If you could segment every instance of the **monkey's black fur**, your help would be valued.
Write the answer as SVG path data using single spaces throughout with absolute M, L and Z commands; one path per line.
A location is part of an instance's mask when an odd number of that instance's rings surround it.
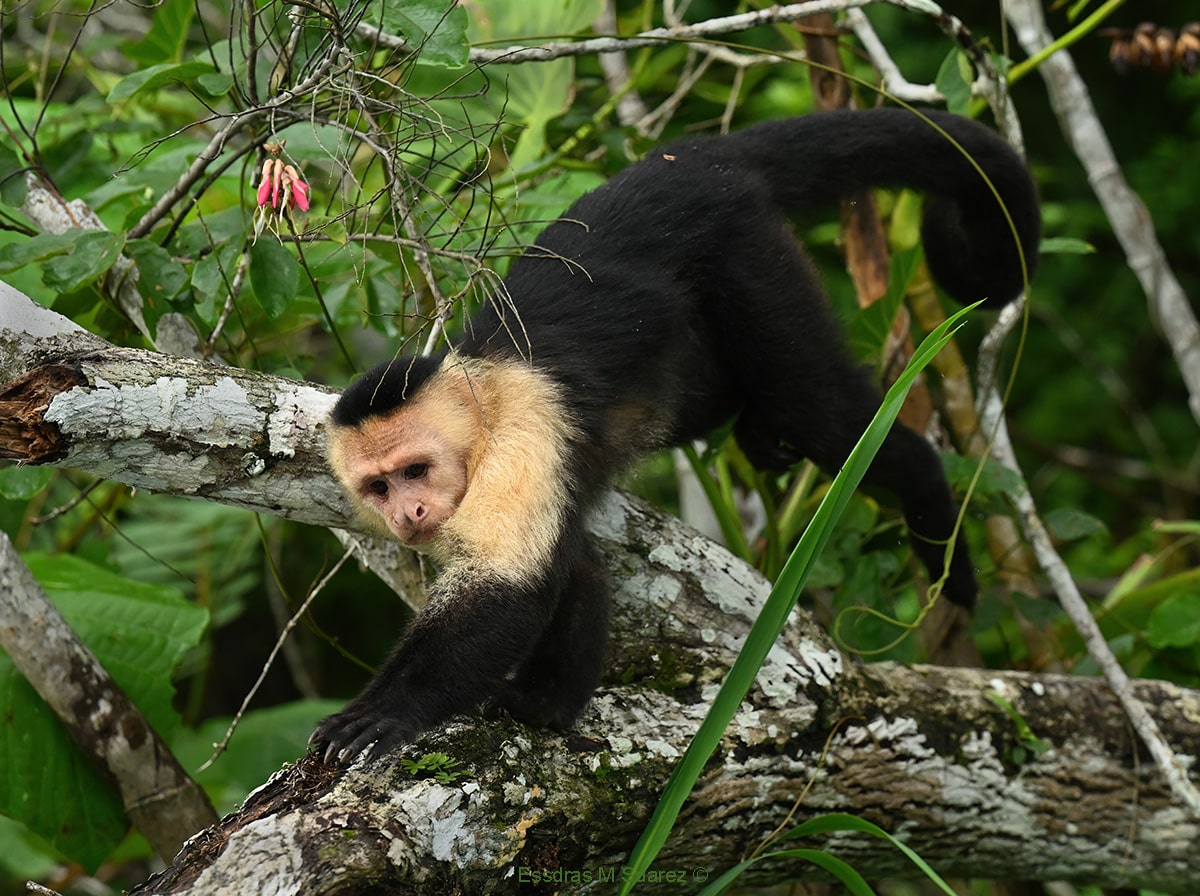
M 849 355 L 814 272 L 795 240 L 785 217 L 825 209 L 850 191 L 875 186 L 911 187 L 927 193 L 922 239 L 936 281 L 958 300 L 999 306 L 1019 294 L 1036 261 L 1040 224 L 1035 190 L 1021 159 L 984 126 L 944 113 L 926 113 L 956 144 L 911 111 L 829 112 L 755 126 L 726 137 L 684 139 L 650 154 L 574 204 L 513 266 L 504 284 L 512 305 L 502 300 L 474 315 L 456 352 L 491 359 L 525 359 L 557 384 L 579 434 L 567 457 L 566 516 L 551 564 L 533 581 L 517 585 L 485 577 L 443 596 L 420 614 L 376 679 L 345 711 L 321 723 L 312 740 L 330 753 L 355 754 L 374 741 L 381 750 L 482 702 L 496 703 L 533 722 L 566 726 L 584 706 L 599 678 L 607 632 L 607 585 L 581 524 L 585 511 L 627 462 L 644 451 L 700 437 L 734 417 L 737 442 L 756 466 L 781 469 L 807 457 L 829 471 L 837 471 L 880 404 L 877 387 Z M 957 512 L 936 452 L 917 434 L 897 423 L 871 466 L 867 480 L 897 495 L 908 523 L 915 553 L 935 579 L 940 577 Z M 439 368 L 437 358 L 381 364 L 345 390 L 332 416 L 335 424 L 348 427 L 395 410 Z M 969 608 L 978 590 L 966 545 L 956 544 L 945 585 L 945 595 Z

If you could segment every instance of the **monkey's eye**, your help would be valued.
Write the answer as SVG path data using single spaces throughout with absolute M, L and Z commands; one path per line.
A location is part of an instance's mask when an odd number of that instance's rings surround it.
M 428 464 L 416 463 L 408 466 L 403 470 L 403 475 L 406 480 L 414 480 L 424 478 L 427 472 Z
M 370 481 L 367 485 L 367 490 L 372 494 L 378 497 L 386 497 L 389 490 L 387 479 L 377 478 Z

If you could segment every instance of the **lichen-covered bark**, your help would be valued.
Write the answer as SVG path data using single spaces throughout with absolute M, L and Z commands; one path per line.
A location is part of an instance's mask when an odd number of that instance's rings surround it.
M 73 632 L 22 563 L 6 534 L 0 531 L 0 646 L 63 723 L 70 736 L 97 764 L 119 794 L 130 820 L 143 832 L 159 856 L 166 861 L 175 855 L 189 834 L 217 818 L 204 790 L 184 771 L 161 738 Z
M 336 397 L 326 388 L 143 351 L 113 348 L 71 359 L 88 384 L 65 392 L 51 400 L 44 419 L 59 426 L 68 450 L 58 463 L 147 490 L 194 496 L 291 518 L 301 511 L 306 521 L 327 525 L 344 524 L 347 518 L 343 495 L 325 473 L 320 426 Z
M 504 894 L 519 892 L 607 894 L 695 728 L 767 592 L 767 584 L 715 546 L 649 509 L 613 498 L 592 522 L 611 569 L 618 570 L 612 676 L 575 729 L 565 734 L 532 731 L 503 720 L 465 720 L 396 755 L 338 772 L 309 757 L 258 792 L 247 809 L 204 838 L 210 848 L 186 851 L 176 864 L 135 893 L 258 893 L 264 881 L 286 881 L 283 892 L 323 893 Z M 1200 829 L 1173 805 L 1160 773 L 1137 749 L 1119 706 L 1100 681 L 1076 677 L 848 662 L 806 615 L 797 613 L 679 820 L 679 827 L 653 868 L 672 892 L 687 893 L 746 856 L 791 815 L 791 825 L 830 811 L 857 813 L 902 838 L 945 875 L 1089 881 L 1191 894 L 1200 875 Z M 1181 752 L 1200 745 L 1200 693 L 1146 681 L 1138 689 Z M 906 860 L 882 841 L 843 835 L 810 843 L 842 855 L 867 876 L 914 875 Z M 471 773 L 448 783 L 412 776 L 398 762 L 429 751 L 446 752 Z M 763 883 L 813 875 L 813 868 L 790 860 L 763 863 L 748 878 Z M 1039 752 L 1015 721 L 1018 716 L 1046 748 Z
M 145 490 L 202 498 L 319 526 L 355 528 L 348 501 L 325 467 L 323 423 L 337 393 L 323 386 L 143 350 L 115 348 L 0 282 L 0 371 L 9 381 L 0 381 L 0 458 L 70 467 Z M 362 532 L 340 532 L 359 558 L 415 607 L 424 601 L 419 568 L 411 554 Z
M 921 718 L 943 675 L 874 669 L 875 681 L 895 707 L 842 726 L 825 751 L 828 728 L 810 708 L 799 725 L 765 736 L 760 720 L 749 706 L 691 800 L 654 871 L 675 876 L 673 892 L 695 892 L 703 881 L 745 857 L 794 811 L 792 824 L 828 811 L 852 811 L 897 834 L 945 875 L 1093 881 L 1186 894 L 1200 877 L 1195 825 L 1169 806 L 1169 795 L 1149 763 L 1138 769 L 1101 748 L 1108 733 L 1082 732 L 1018 763 L 1001 721 L 987 719 L 991 729 L 973 724 L 971 703 L 983 713 L 984 691 L 973 692 L 960 718 L 946 711 L 933 724 Z M 185 852 L 175 865 L 134 893 L 260 893 L 264 881 L 285 882 L 282 892 L 513 893 L 517 881 L 541 877 L 547 886 L 525 892 L 608 893 L 701 709 L 655 691 L 625 688 L 603 691 L 576 732 L 562 737 L 501 723 L 458 724 L 406 752 L 412 758 L 429 749 L 448 752 L 472 772 L 448 784 L 412 777 L 391 757 L 308 788 L 313 776 L 329 774 L 310 757 L 259 792 L 247 818 L 232 815 L 213 836 L 220 848 Z M 904 858 L 878 839 L 842 836 L 802 844 L 828 848 L 868 876 L 913 875 Z M 1035 729 L 1043 710 L 1063 710 L 1058 698 L 1090 703 L 1091 682 L 1064 678 L 1061 692 L 1029 712 Z M 811 876 L 813 869 L 792 860 L 762 864 L 749 879 L 764 882 Z M 986 683 L 982 674 L 944 670 L 961 694 Z M 1031 684 L 1020 676 L 1004 676 L 1003 687 L 1014 692 Z M 948 711 L 958 705 L 941 697 L 937 702 Z M 899 674 L 899 688 L 887 687 L 892 673 Z

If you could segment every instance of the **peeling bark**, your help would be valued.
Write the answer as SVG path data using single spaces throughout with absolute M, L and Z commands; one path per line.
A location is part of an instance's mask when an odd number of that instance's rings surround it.
M 58 395 L 87 382 L 80 371 L 73 365 L 52 363 L 41 366 L 0 389 L 0 457 L 35 464 L 50 463 L 67 457 L 66 441 L 59 427 L 45 416 L 51 400 Z

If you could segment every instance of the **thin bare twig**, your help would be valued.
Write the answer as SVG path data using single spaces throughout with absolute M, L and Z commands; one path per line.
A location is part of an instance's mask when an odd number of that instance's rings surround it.
M 652 29 L 627 37 L 600 37 L 568 42 L 550 42 L 540 46 L 513 46 L 497 49 L 474 47 L 469 51 L 469 61 L 474 65 L 510 64 L 547 61 L 564 57 L 616 52 L 658 45 L 667 42 L 687 42 L 746 30 L 763 25 L 792 21 L 821 13 L 842 11 L 875 3 L 880 0 L 809 0 L 805 2 L 776 6 L 743 14 L 715 18 L 690 25 L 682 25 Z M 393 49 L 415 52 L 415 48 L 402 38 L 388 34 L 369 24 L 362 23 L 357 26 L 359 34 Z M 938 7 L 923 0 L 888 0 L 893 4 L 929 14 Z
M 1174 753 L 1148 709 L 1133 693 L 1129 678 L 1113 654 L 1065 563 L 1055 549 L 1022 476 L 1014 501 L 1022 528 L 1061 605 L 1085 643 L 1088 653 L 1117 697 L 1139 736 L 1161 769 L 1177 799 L 1195 814 L 1200 816 L 1200 793 L 1188 778 L 1184 760 Z M 1020 472 L 1003 417 L 1003 400 L 994 385 L 980 390 L 979 411 L 985 432 L 992 434 L 992 456 L 1014 472 Z M 1024 314 L 1024 298 L 1004 309 L 981 349 L 980 382 L 994 383 L 995 371 L 990 366 L 985 371 L 983 364 L 992 365 L 999 356 L 1000 347 Z
M 225 751 L 232 736 L 262 684 L 289 636 L 313 602 L 335 575 L 350 558 L 355 556 L 355 546 L 351 545 L 346 549 L 338 560 L 314 586 L 301 604 L 282 628 L 256 680 L 244 697 L 242 703 L 228 727 L 221 741 L 213 745 L 215 751 L 197 770 L 197 774 L 203 772 Z

